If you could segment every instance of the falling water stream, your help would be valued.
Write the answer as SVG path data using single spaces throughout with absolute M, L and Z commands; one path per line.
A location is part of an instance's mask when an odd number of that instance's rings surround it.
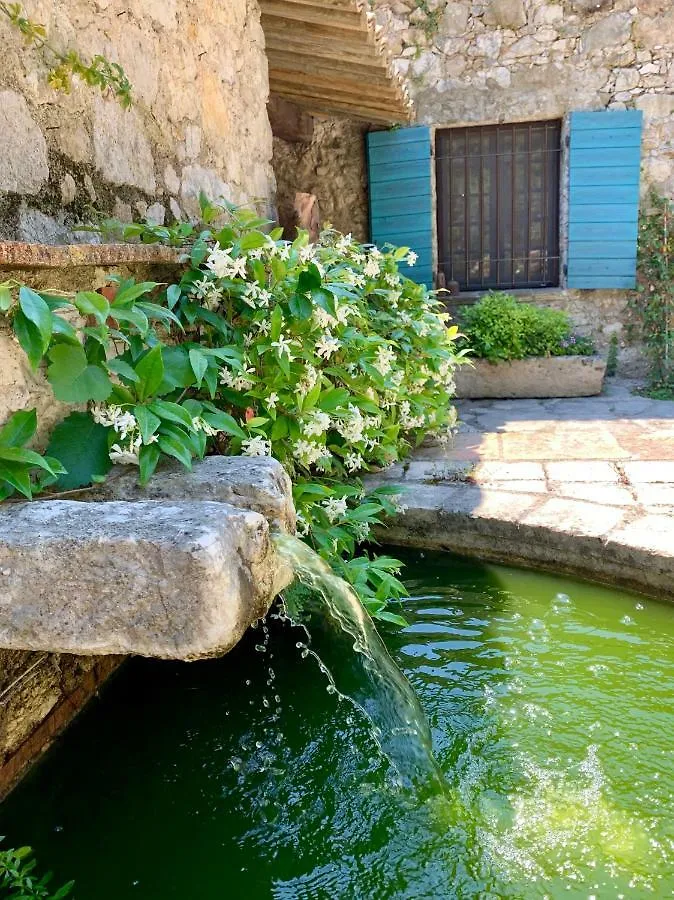
M 408 553 L 405 575 L 410 594 L 403 611 L 409 626 L 382 630 L 382 642 L 347 590 L 291 541 L 283 547 L 308 588 L 287 613 L 278 607 L 223 659 L 186 664 L 137 659 L 129 662 L 0 808 L 0 830 L 9 846 L 33 844 L 43 869 L 53 869 L 57 881 L 76 880 L 75 900 L 333 900 L 660 900 L 674 893 L 674 608 L 643 597 L 570 579 L 467 561 L 439 553 Z
M 289 611 L 291 621 L 305 628 L 308 640 L 306 649 L 313 654 L 330 683 L 342 699 L 350 701 L 371 723 L 373 736 L 405 786 L 440 795 L 445 789 L 445 779 L 433 756 L 431 732 L 427 717 L 410 683 L 391 657 L 372 621 L 349 584 L 337 576 L 318 555 L 299 539 L 286 534 L 277 534 L 275 543 L 280 555 L 289 562 L 299 582 L 305 587 Z

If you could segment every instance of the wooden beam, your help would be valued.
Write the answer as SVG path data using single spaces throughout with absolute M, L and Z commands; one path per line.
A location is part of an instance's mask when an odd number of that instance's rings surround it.
M 304 24 L 324 25 L 331 28 L 336 28 L 363 33 L 367 33 L 367 20 L 361 12 L 353 11 L 339 7 L 326 7 L 324 3 L 314 2 L 302 2 L 302 0 L 263 0 L 262 8 L 265 16 L 283 19 Z
M 350 61 L 347 67 L 341 62 L 315 54 L 296 54 L 279 51 L 268 47 L 267 53 L 270 69 L 299 73 L 315 74 L 326 77 L 334 77 L 343 78 L 346 74 L 350 80 L 359 80 L 361 85 L 365 82 L 370 85 L 378 85 L 389 86 L 393 83 L 389 72 L 380 65 L 364 61 Z

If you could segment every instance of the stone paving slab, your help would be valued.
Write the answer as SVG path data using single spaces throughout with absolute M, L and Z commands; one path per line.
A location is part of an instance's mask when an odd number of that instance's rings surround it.
M 382 540 L 394 544 L 437 547 L 493 560 L 569 572 L 674 599 L 674 402 L 655 401 L 634 394 L 634 383 L 609 380 L 605 394 L 595 397 L 557 400 L 466 401 L 458 404 L 461 426 L 452 447 L 421 446 L 410 461 L 369 477 L 370 484 L 395 483 L 402 485 L 407 512 L 379 534 Z

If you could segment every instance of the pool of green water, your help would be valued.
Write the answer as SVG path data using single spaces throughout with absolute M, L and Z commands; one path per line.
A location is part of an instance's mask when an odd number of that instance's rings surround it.
M 413 597 L 404 605 L 409 627 L 386 634 L 388 648 L 418 693 L 431 724 L 435 754 L 448 782 L 444 791 L 405 790 L 359 712 L 336 696 L 312 657 L 303 655 L 304 634 L 280 620 L 271 621 L 268 643 L 258 628 L 225 659 L 193 664 L 131 661 L 0 809 L 0 831 L 9 846 L 31 843 L 43 868 L 53 869 L 59 881 L 75 878 L 77 900 L 181 900 L 352 898 L 660 898 L 674 895 L 674 609 L 631 594 L 556 577 L 466 561 L 442 554 L 410 553 L 405 577 Z

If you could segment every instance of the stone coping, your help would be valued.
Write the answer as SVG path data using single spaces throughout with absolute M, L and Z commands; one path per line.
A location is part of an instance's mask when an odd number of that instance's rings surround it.
M 0 241 L 0 269 L 54 269 L 160 265 L 165 266 L 180 266 L 184 260 L 185 250 L 157 244 L 140 244 L 120 243 L 51 245 L 13 241 Z
M 573 356 L 531 357 L 507 361 L 492 362 L 484 359 L 472 359 L 472 365 L 461 366 L 455 373 L 457 398 L 514 398 L 518 399 L 584 397 L 597 395 L 601 392 L 606 369 L 606 361 L 598 356 Z

